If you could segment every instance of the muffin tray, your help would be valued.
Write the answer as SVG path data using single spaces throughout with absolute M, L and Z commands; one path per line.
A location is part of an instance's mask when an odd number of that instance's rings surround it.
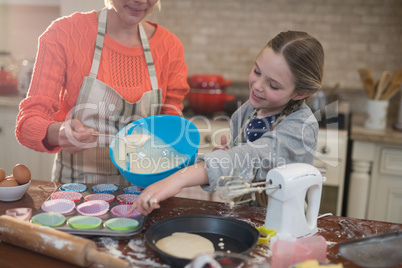
M 109 236 L 118 239 L 126 239 L 142 231 L 147 217 L 136 211 L 128 216 L 126 211 L 140 193 L 133 190 L 134 186 L 118 186 L 111 184 L 63 184 L 56 189 L 41 206 L 31 219 L 31 222 L 48 226 L 58 230 L 73 234 L 87 237 L 102 236 Z M 59 203 L 63 203 L 63 207 L 68 200 L 72 200 L 75 204 L 74 209 L 65 211 L 58 207 Z M 99 211 L 91 211 L 91 206 L 95 209 L 100 209 L 105 210 L 105 206 L 108 208 L 106 213 Z M 67 201 L 65 202 L 56 202 L 58 201 Z M 87 215 L 83 211 L 88 213 Z

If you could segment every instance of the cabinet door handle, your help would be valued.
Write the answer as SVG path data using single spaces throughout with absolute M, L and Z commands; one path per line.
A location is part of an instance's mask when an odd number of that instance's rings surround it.
M 325 146 L 321 147 L 321 153 L 324 154 L 328 154 L 330 152 L 330 148 L 328 146 Z
M 2 127 L 0 125 L 0 133 L 2 133 Z
M 211 136 L 210 135 L 206 135 L 204 139 L 204 140 L 206 143 L 210 143 L 211 141 Z

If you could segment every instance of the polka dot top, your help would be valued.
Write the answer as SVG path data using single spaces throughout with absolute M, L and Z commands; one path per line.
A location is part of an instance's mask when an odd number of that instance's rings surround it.
M 277 115 L 270 116 L 263 118 L 253 118 L 251 119 L 246 127 L 246 132 L 247 136 L 246 137 L 246 141 L 248 141 L 252 142 L 258 139 L 266 132 L 270 130 L 272 124 L 279 118 L 280 114 L 275 114 Z

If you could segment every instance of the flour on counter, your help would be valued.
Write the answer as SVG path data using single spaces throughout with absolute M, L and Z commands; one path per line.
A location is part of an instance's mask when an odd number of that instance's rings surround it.
M 106 251 L 113 256 L 119 258 L 123 259 L 129 262 L 132 266 L 151 267 L 156 267 L 154 268 L 163 267 L 170 267 L 167 265 L 158 263 L 150 258 L 146 258 L 145 251 L 146 251 L 145 242 L 138 238 L 134 238 L 129 242 L 128 247 L 135 252 L 130 252 L 126 253 L 131 256 L 124 255 L 119 249 L 119 241 L 111 238 L 106 237 L 102 237 L 97 240 L 97 244 L 106 248 Z
M 153 267 L 157 268 L 158 267 L 169 267 L 171 266 L 165 264 L 161 264 L 151 258 L 146 258 L 145 251 L 146 251 L 146 247 L 145 242 L 143 239 L 133 237 L 130 241 L 128 245 L 128 246 L 131 250 L 135 252 L 136 253 L 130 252 L 127 254 L 134 256 L 137 258 L 133 264 L 144 266 Z

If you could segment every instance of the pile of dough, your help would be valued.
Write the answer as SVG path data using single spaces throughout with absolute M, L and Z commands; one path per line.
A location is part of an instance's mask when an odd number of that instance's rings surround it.
M 155 246 L 162 251 L 173 256 L 181 258 L 189 259 L 193 259 L 201 253 L 214 253 L 214 247 L 213 243 L 209 240 L 199 235 L 189 233 L 177 232 L 171 235 L 158 240 Z

